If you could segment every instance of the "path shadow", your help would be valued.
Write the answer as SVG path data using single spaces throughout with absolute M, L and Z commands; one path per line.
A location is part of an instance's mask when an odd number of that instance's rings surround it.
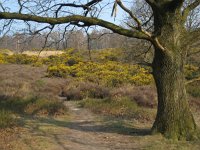
M 68 121 L 64 121 L 56 120 L 52 118 L 38 118 L 41 124 L 42 123 L 49 124 L 60 127 L 64 127 L 69 128 L 75 130 L 86 132 L 94 132 L 111 133 L 115 133 L 125 135 L 140 136 L 144 136 L 152 134 L 150 128 L 141 128 L 129 127 L 122 121 L 112 121 L 114 120 L 108 121 L 103 121 L 99 123 L 94 121 L 73 121 L 75 122 Z

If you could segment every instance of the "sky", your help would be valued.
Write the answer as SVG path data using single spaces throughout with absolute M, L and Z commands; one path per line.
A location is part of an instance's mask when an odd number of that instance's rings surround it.
M 111 16 L 112 9 L 114 0 L 108 0 L 104 1 L 107 3 L 108 3 L 108 1 L 112 2 L 111 3 L 109 6 L 105 7 L 104 11 L 101 13 L 100 18 L 105 20 L 119 25 L 122 24 L 122 21 L 125 15 L 125 14 L 122 9 L 118 7 L 117 15 L 116 18 L 112 17 Z M 11 12 L 17 12 L 19 8 L 19 5 L 17 4 L 17 0 L 4 0 L 6 5 L 6 7 L 8 7 L 9 8 Z M 19 23 L 13 25 L 12 28 L 12 29 L 16 31 L 17 29 L 21 30 L 25 27 L 24 23 L 20 22 L 17 22 Z M 125 1 L 124 2 L 125 5 L 130 5 L 130 0 L 127 0 Z M 70 0 L 68 1 L 72 2 L 75 0 Z M 87 0 L 83 0 L 81 2 L 85 1 Z M 0 0 L 1 3 L 3 1 L 1 0 Z M 61 0 L 59 0 L 61 1 L 63 0 Z M 65 1 L 67 0 L 64 0 Z
M 112 3 L 107 7 L 106 6 L 104 10 L 101 14 L 100 17 L 101 17 L 106 20 L 112 22 L 119 23 L 121 19 L 122 21 L 125 13 L 118 5 L 117 17 L 116 18 L 112 17 L 111 16 L 112 8 L 114 0 L 108 0 L 104 2 L 108 3 L 107 2 L 109 1 L 110 2 Z M 17 11 L 19 8 L 17 2 L 17 0 L 3 0 L 6 1 L 6 6 L 13 12 Z M 124 0 L 124 1 L 122 0 L 123 3 L 128 7 L 130 4 L 130 0 Z M 70 0 L 68 1 L 72 2 L 75 0 Z M 86 0 L 81 0 L 84 1 L 88 1 Z M 1 3 L 2 0 L 0 0 Z M 61 1 L 63 0 L 59 0 Z

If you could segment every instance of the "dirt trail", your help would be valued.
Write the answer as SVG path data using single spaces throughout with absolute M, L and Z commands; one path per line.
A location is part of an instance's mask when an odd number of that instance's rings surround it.
M 69 141 L 70 145 L 65 146 L 69 149 L 76 149 L 76 150 L 80 149 L 85 150 L 95 150 L 99 149 L 100 150 L 121 149 L 132 149 L 136 148 L 133 143 L 132 138 L 131 136 L 118 134 L 111 131 L 113 129 L 109 129 L 109 124 L 107 127 L 102 121 L 102 120 L 90 112 L 85 109 L 75 107 L 77 106 L 72 102 L 67 102 L 66 104 L 70 110 L 70 114 L 72 114 L 72 118 L 73 122 L 70 122 L 68 127 L 70 128 Z
M 78 108 L 76 102 L 65 102 L 65 104 L 69 109 L 69 115 L 65 116 L 61 118 L 51 118 L 47 117 L 41 118 L 24 118 L 25 125 L 18 133 L 18 134 L 11 138 L 9 142 L 4 144 L 3 148 L 0 141 L 0 150 L 41 150 L 135 150 L 139 150 L 150 149 L 154 150 L 159 149 L 164 149 L 169 147 L 169 143 L 160 136 L 153 136 L 149 135 L 149 128 L 145 130 L 144 126 L 140 123 L 128 121 L 116 120 L 105 118 L 101 116 L 95 115 L 89 111 L 82 108 Z M 179 149 L 178 144 L 170 143 L 170 149 Z M 182 149 L 190 147 L 193 143 L 189 144 L 187 143 L 183 143 L 183 147 L 179 147 Z M 200 149 L 199 144 L 196 144 L 196 149 Z M 150 125 L 146 125 L 147 128 Z M 133 127 L 132 125 L 136 125 Z

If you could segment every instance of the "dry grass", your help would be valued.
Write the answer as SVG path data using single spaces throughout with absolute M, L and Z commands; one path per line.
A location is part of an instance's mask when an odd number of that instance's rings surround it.
M 26 65 L 1 65 L 0 68 L 0 95 L 6 97 L 21 97 L 25 98 L 30 96 L 33 95 L 37 95 L 37 97 L 42 97 L 44 96 L 48 98 L 57 97 L 60 93 L 62 91 L 62 87 L 68 83 L 68 79 L 54 78 L 46 78 L 46 67 L 33 67 Z
M 25 54 L 29 56 L 38 56 L 42 57 L 55 56 L 61 54 L 65 53 L 62 51 L 43 51 L 39 52 L 35 51 L 37 52 L 31 51 L 25 51 L 21 54 Z
M 61 79 L 55 79 L 57 78 L 52 79 L 46 78 L 46 67 L 33 67 L 25 65 L 0 65 L 0 111 L 0 127 L 6 127 L 10 126 L 10 122 L 14 121 L 17 115 L 22 115 L 26 114 L 31 115 L 57 115 L 65 113 L 65 108 L 62 101 L 59 99 L 59 95 L 61 92 L 62 87 L 66 84 L 67 80 Z

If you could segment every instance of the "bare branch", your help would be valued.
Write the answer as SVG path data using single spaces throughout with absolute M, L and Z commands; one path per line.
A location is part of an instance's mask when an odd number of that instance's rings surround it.
M 132 11 L 125 7 L 121 1 L 122 0 L 116 0 L 117 4 L 126 12 L 130 15 L 130 16 L 137 24 L 137 26 L 138 30 L 142 30 L 142 26 L 141 22 L 132 12 Z
M 63 17 L 57 18 L 47 17 L 43 17 L 34 15 L 24 14 L 12 13 L 4 12 L 0 12 L 0 19 L 12 19 L 28 21 L 34 21 L 40 23 L 47 23 L 53 25 L 61 24 L 65 23 L 78 22 L 82 22 L 88 25 L 98 25 L 102 27 L 104 27 L 111 30 L 116 33 L 130 37 L 141 39 L 145 39 L 151 41 L 151 35 L 147 35 L 147 34 L 140 31 L 134 31 L 126 29 L 107 21 L 105 21 L 101 19 L 89 17 L 79 16 L 81 15 L 75 15 Z
M 195 0 L 194 2 L 189 5 L 186 9 L 188 10 L 186 11 L 190 11 L 194 9 L 200 5 L 200 0 Z
M 199 77 L 192 79 L 186 82 L 186 86 L 187 85 L 197 81 L 200 81 L 200 77 Z
M 6 10 L 0 1 L 0 7 L 5 13 L 6 11 Z
M 200 5 L 200 0 L 195 0 L 195 1 L 186 7 L 183 11 L 183 16 L 187 17 L 191 10 L 192 11 L 193 10 Z

